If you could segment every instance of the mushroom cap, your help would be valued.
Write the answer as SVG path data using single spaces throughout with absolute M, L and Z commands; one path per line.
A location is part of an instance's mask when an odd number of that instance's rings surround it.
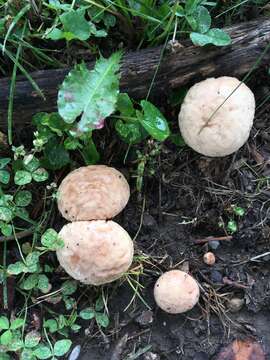
M 82 221 L 65 224 L 58 235 L 64 240 L 64 247 L 56 251 L 57 257 L 60 264 L 70 276 L 79 281 L 86 284 L 99 285 L 111 282 L 121 277 L 128 269 L 132 263 L 134 250 L 132 241 L 128 233 L 119 225 L 112 221 L 99 220 L 95 221 Z
M 235 78 L 225 76 L 217 78 L 210 78 L 196 84 L 190 88 L 183 102 L 179 116 L 179 124 L 181 133 L 186 143 L 197 152 L 207 156 L 215 157 L 228 155 L 238 150 L 248 139 L 253 122 L 255 110 L 255 99 L 253 93 L 246 85 Z
M 70 221 L 93 220 L 103 220 L 112 218 L 122 211 L 129 199 L 130 193 L 129 185 L 124 176 L 117 169 L 103 165 L 92 165 L 81 167 L 71 172 L 64 178 L 58 189 L 58 208 L 63 217 Z
M 210 252 L 208 252 L 204 254 L 203 259 L 204 263 L 210 266 L 214 265 L 216 260 L 214 253 Z
M 165 311 L 172 314 L 176 314 L 185 312 L 193 308 L 198 301 L 200 294 L 199 287 L 196 281 L 193 277 L 186 273 L 182 271 L 178 270 L 173 270 L 166 272 L 160 276 L 155 285 L 154 290 L 154 294 L 155 300 L 159 307 Z

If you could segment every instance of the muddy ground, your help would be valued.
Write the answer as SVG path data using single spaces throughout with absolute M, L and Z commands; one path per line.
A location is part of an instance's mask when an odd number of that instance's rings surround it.
M 122 360 L 126 359 L 163 360 L 171 359 L 200 360 L 215 359 L 221 348 L 236 338 L 253 338 L 261 343 L 266 355 L 266 359 L 270 359 L 270 254 L 258 256 L 269 252 L 270 232 L 270 186 L 269 182 L 270 168 L 270 143 L 268 107 L 267 102 L 258 108 L 254 127 L 248 143 L 236 154 L 220 159 L 206 158 L 185 147 L 177 147 L 169 142 L 163 145 L 159 155 L 154 164 L 154 176 L 146 178 L 141 198 L 133 191 L 132 199 L 122 214 L 116 219 L 132 236 L 136 235 L 136 246 L 139 254 L 144 254 L 149 257 L 144 263 L 144 270 L 139 282 L 144 286 L 141 294 L 151 309 L 150 311 L 138 298 L 124 311 L 135 293 L 128 284 L 114 285 L 110 288 L 109 307 L 111 322 L 108 332 L 102 334 L 94 328 L 89 329 L 87 337 L 76 340 L 82 345 L 81 360 Z M 172 268 L 183 269 L 193 275 L 201 285 L 201 303 L 191 311 L 182 315 L 169 315 L 157 308 L 153 300 L 153 287 L 159 273 Z M 253 77 L 250 86 L 255 91 L 258 105 L 268 92 L 268 75 L 264 71 Z M 236 221 L 238 228 L 230 240 L 226 239 L 215 243 L 196 244 L 196 240 L 208 237 L 221 237 L 229 235 L 225 226 L 231 218 Z M 209 267 L 203 263 L 202 256 L 208 250 L 214 251 L 217 261 L 213 267 Z M 236 297 L 242 301 L 243 307 L 234 312 L 230 310 L 230 300 Z M 242 218 L 233 213 L 232 204 L 245 208 L 245 214 Z M 176 110 L 170 112 L 174 120 L 174 126 L 177 131 Z M 128 158 L 125 170 L 130 173 L 132 161 Z M 115 165 L 117 156 L 117 149 L 110 161 Z M 134 180 L 131 176 L 130 182 L 134 190 Z

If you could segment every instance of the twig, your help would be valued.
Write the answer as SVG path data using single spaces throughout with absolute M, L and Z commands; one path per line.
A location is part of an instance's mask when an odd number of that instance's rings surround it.
M 235 282 L 231 280 L 227 277 L 224 277 L 223 279 L 223 283 L 226 285 L 232 286 L 236 288 L 244 289 L 248 289 L 250 286 L 238 283 L 239 282 Z
M 31 230 L 26 230 L 16 233 L 16 235 L 17 239 L 21 239 L 31 235 L 35 232 L 34 231 L 33 229 Z M 6 241 L 11 241 L 15 240 L 15 236 L 13 235 L 9 235 L 11 236 L 0 236 L 0 243 Z
M 226 236 L 218 237 L 211 236 L 201 239 L 195 239 L 194 242 L 196 244 L 203 244 L 207 243 L 211 241 L 228 241 L 232 240 L 233 237 L 231 236 Z

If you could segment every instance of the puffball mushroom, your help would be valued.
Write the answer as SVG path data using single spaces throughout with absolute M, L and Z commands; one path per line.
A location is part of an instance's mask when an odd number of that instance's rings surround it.
M 179 124 L 181 133 L 186 143 L 197 152 L 207 156 L 213 157 L 226 156 L 238 150 L 248 139 L 253 122 L 255 110 L 255 99 L 251 90 L 243 83 L 241 84 L 237 78 L 223 76 L 218 78 L 210 78 L 196 84 L 190 88 L 183 102 L 179 116 Z
M 89 166 L 81 167 L 73 171 L 66 176 L 60 185 L 58 191 L 58 208 L 63 217 L 70 221 L 95 220 L 103 220 L 112 218 L 122 211 L 129 199 L 130 193 L 129 185 L 124 176 L 117 169 L 103 165 L 91 165 Z
M 169 313 L 174 314 L 182 313 L 187 311 L 193 308 L 198 301 L 200 293 L 198 284 L 194 278 L 188 274 L 182 271 L 178 270 L 172 270 L 167 272 L 160 276 L 155 285 L 154 290 L 154 297 L 157 304 L 160 308 Z
M 96 220 L 98 221 L 82 221 L 69 223 L 64 226 L 59 233 L 60 238 L 64 240 L 64 247 L 56 251 L 57 257 L 60 264 L 69 275 L 75 279 L 85 284 L 98 285 L 109 283 L 121 277 L 129 268 L 132 262 L 134 250 L 132 241 L 128 233 L 119 225 L 112 221 Z
M 212 252 L 208 252 L 204 254 L 203 259 L 204 263 L 210 266 L 213 266 L 215 264 L 216 258 L 215 260 L 215 256 Z

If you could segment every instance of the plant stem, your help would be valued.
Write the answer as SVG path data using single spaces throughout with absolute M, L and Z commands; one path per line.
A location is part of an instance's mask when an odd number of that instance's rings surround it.
M 4 272 L 3 281 L 3 305 L 5 310 L 9 309 L 8 308 L 8 297 L 7 284 L 7 280 L 6 263 L 7 246 L 7 242 L 5 241 L 4 242 L 3 262 L 3 268 Z

